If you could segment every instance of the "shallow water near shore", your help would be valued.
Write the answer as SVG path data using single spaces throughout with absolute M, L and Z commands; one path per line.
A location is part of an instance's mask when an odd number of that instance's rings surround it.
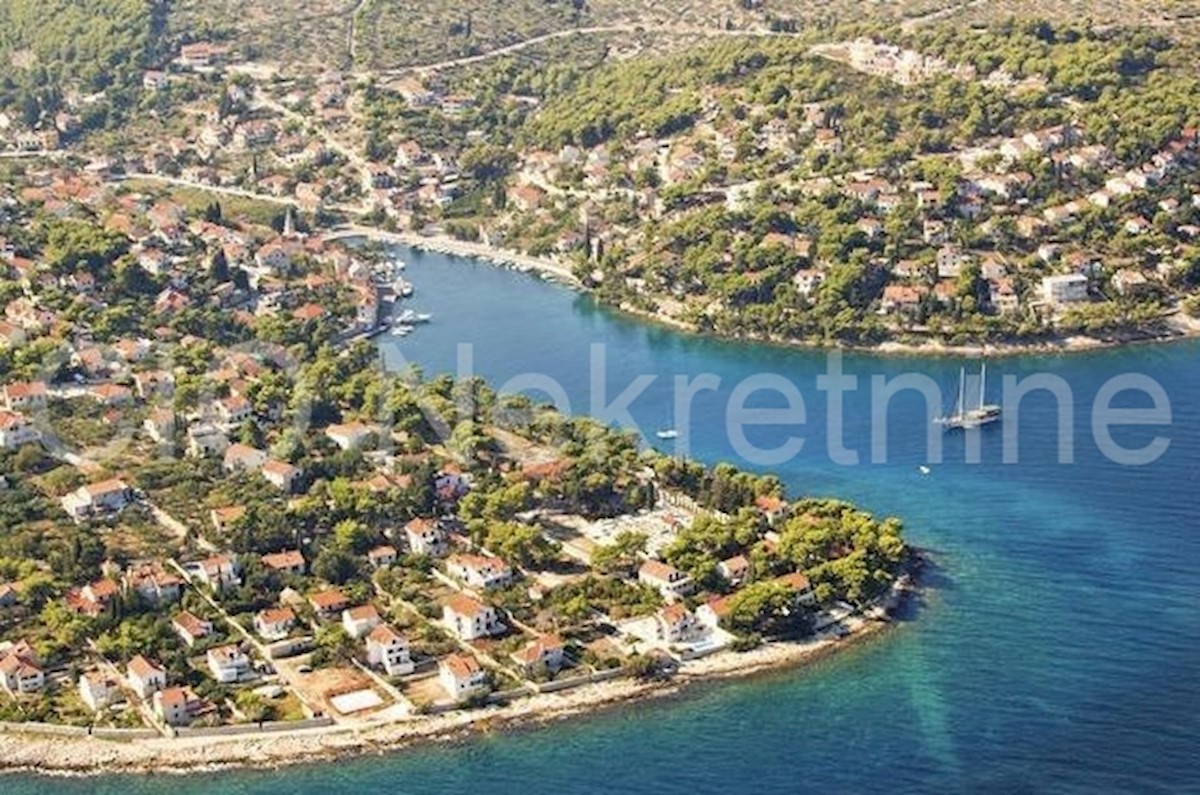
M 533 791 L 689 793 L 897 792 L 1176 792 L 1200 790 L 1200 683 L 1194 663 L 1200 653 L 1199 491 L 1190 484 L 1200 467 L 1200 343 L 1184 343 L 1058 356 L 1006 358 L 992 363 L 996 396 L 1002 375 L 1052 372 L 1066 379 L 1075 393 L 1075 464 L 1056 463 L 1055 403 L 1041 394 L 1022 403 L 1019 466 L 1000 464 L 1001 429 L 982 433 L 982 465 L 964 465 L 962 443 L 946 437 L 945 461 L 923 477 L 916 468 L 927 461 L 924 406 L 915 395 L 900 395 L 891 403 L 888 463 L 839 466 L 826 454 L 826 407 L 814 379 L 825 367 L 825 354 L 693 337 L 639 323 L 596 307 L 591 299 L 521 274 L 434 253 L 402 252 L 417 295 L 407 303 L 435 319 L 406 338 L 380 338 L 391 364 L 415 360 L 430 374 L 455 369 L 457 342 L 473 342 L 474 371 L 498 384 L 522 372 L 544 372 L 562 385 L 575 411 L 589 410 L 589 345 L 605 342 L 609 400 L 642 373 L 660 376 L 631 407 L 646 433 L 673 422 L 668 376 L 711 373 L 721 378 L 720 389 L 696 396 L 688 441 L 691 454 L 709 462 L 738 459 L 725 432 L 724 413 L 733 386 L 755 372 L 775 372 L 794 380 L 806 402 L 803 428 L 762 427 L 748 431 L 749 440 L 771 447 L 785 433 L 801 433 L 806 443 L 798 457 L 774 468 L 794 494 L 836 495 L 905 519 L 909 540 L 935 552 L 934 587 L 917 619 L 871 642 L 795 671 L 697 689 L 681 699 L 653 701 L 528 731 L 490 735 L 452 747 L 433 747 L 289 770 L 198 774 L 179 779 L 124 777 L 54 781 L 23 775 L 0 778 L 4 795 L 63 793 L 457 793 L 485 788 L 495 795 Z M 1100 385 L 1121 371 L 1146 373 L 1165 387 L 1175 416 L 1171 427 L 1117 431 L 1116 439 L 1133 448 L 1162 433 L 1172 441 L 1165 457 L 1149 467 L 1128 469 L 1104 459 L 1092 440 L 1088 410 Z M 953 394 L 960 361 L 847 354 L 845 370 L 859 376 L 859 391 L 846 395 L 846 447 L 870 459 L 869 377 L 926 373 Z

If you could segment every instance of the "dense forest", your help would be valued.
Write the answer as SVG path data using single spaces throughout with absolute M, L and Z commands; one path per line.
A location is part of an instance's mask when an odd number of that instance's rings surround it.
M 154 62 L 160 33 L 163 28 L 168 4 L 162 0 L 45 0 L 8 0 L 0 5 L 0 63 L 5 64 L 0 76 L 0 108 L 17 117 L 31 128 L 52 118 L 67 105 L 67 97 L 102 95 L 104 101 L 77 102 L 88 110 L 83 118 L 83 127 L 101 127 L 109 110 L 119 114 L 132 106 L 141 71 Z

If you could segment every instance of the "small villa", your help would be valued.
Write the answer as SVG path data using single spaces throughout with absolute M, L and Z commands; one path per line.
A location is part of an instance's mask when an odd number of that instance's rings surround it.
M 464 594 L 456 594 L 443 602 L 443 623 L 462 640 L 472 640 L 502 633 L 505 628 L 496 609 Z
M 649 560 L 642 564 L 638 572 L 638 581 L 655 589 L 668 601 L 676 600 L 691 593 L 693 589 L 693 583 L 690 576 L 661 561 Z
M 474 657 L 458 654 L 454 654 L 439 662 L 439 682 L 452 701 L 459 702 L 469 697 L 486 691 L 488 687 L 488 676 Z

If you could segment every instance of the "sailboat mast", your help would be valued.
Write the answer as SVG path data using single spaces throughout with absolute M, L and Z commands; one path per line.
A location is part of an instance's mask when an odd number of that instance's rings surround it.
M 979 407 L 982 408 L 985 404 L 986 382 L 986 361 L 981 366 L 980 394 L 979 401 Z
M 962 416 L 964 412 L 965 406 L 965 367 L 960 369 L 960 386 L 957 407 L 957 415 Z

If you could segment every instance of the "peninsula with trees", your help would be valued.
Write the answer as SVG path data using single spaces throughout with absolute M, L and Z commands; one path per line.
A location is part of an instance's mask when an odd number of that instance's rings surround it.
M 872 626 L 896 600 L 912 558 L 898 523 L 831 499 L 787 498 L 778 480 L 722 465 L 708 468 L 645 449 L 635 436 L 508 395 L 496 395 L 482 382 L 381 371 L 370 334 L 389 299 L 378 275 L 387 262 L 297 229 L 290 208 L 275 216 L 216 202 L 191 206 L 172 196 L 57 166 L 8 174 L 1 231 L 6 344 L 0 352 L 0 717 L 5 765 L 83 771 L 313 760 L 319 755 L 454 733 L 481 720 L 531 720 L 670 689 L 682 681 L 800 660 Z

